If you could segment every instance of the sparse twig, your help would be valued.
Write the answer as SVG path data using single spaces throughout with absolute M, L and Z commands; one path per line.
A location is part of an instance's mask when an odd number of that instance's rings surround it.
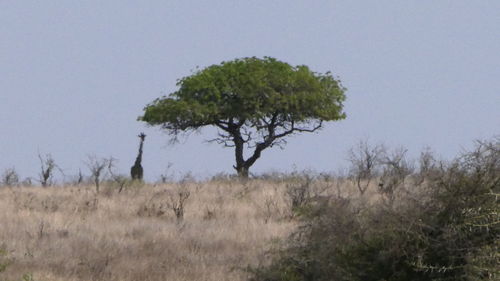
M 130 181 L 129 180 L 126 176 L 118 174 L 116 174 L 113 170 L 115 166 L 114 164 L 116 160 L 115 158 L 111 157 L 110 157 L 108 161 L 108 171 L 110 175 L 112 180 L 118 184 L 119 188 L 118 193 L 121 193 L 126 184 Z
M 10 168 L 6 170 L 5 170 L 2 175 L 1 177 L 1 181 L 0 183 L 1 185 L 10 187 L 19 185 L 19 176 L 15 169 L 14 168 Z
M 391 204 L 394 200 L 395 191 L 399 188 L 403 186 L 407 177 L 412 174 L 414 169 L 410 163 L 406 158 L 407 149 L 401 148 L 395 150 L 389 155 L 385 155 L 381 162 L 383 166 L 383 171 L 380 184 L 379 182 L 379 190 Z
M 60 172 L 64 175 L 64 174 L 60 168 L 58 167 L 53 158 L 50 154 L 46 154 L 45 158 L 39 153 L 38 152 L 38 157 L 40 161 L 40 168 L 39 181 L 42 186 L 45 187 L 52 185 L 53 181 L 53 180 L 54 169 L 58 168 Z
M 300 178 L 295 182 L 290 183 L 286 185 L 286 189 L 285 193 L 290 201 L 290 205 L 292 213 L 292 215 L 298 211 L 310 202 L 312 197 L 311 193 L 313 178 L 307 175 Z
M 366 140 L 358 142 L 360 143 L 349 151 L 349 160 L 351 163 L 350 174 L 350 178 L 356 185 L 361 195 L 365 193 L 371 181 L 379 172 L 377 168 L 381 161 L 381 159 L 385 153 L 386 148 L 382 145 L 370 146 Z
M 99 193 L 100 183 L 102 181 L 103 173 L 105 169 L 109 164 L 108 164 L 110 160 L 108 159 L 102 158 L 100 159 L 95 156 L 88 156 L 88 159 L 86 164 L 89 169 L 90 170 L 92 179 L 96 187 L 96 193 Z
M 167 206 L 172 209 L 175 215 L 178 222 L 182 221 L 184 216 L 185 206 L 186 201 L 190 196 L 190 192 L 186 187 L 182 186 L 181 187 L 176 190 L 177 191 L 169 192 Z
M 160 182 L 164 184 L 168 182 L 173 180 L 174 177 L 172 171 L 171 173 L 171 168 L 173 165 L 174 164 L 169 162 L 166 167 L 165 172 L 160 175 Z

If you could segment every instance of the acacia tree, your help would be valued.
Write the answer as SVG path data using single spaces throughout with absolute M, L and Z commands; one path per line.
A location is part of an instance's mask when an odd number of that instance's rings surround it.
M 259 58 L 253 57 L 233 60 L 210 66 L 177 81 L 178 90 L 168 95 L 157 99 L 144 108 L 144 115 L 138 119 L 152 125 L 159 125 L 175 138 L 180 134 L 195 131 L 206 126 L 218 127 L 218 136 L 210 141 L 216 142 L 226 147 L 234 147 L 236 164 L 234 167 L 240 176 L 248 177 L 249 168 L 259 159 L 263 150 L 275 146 L 283 146 L 286 142 L 285 137 L 302 132 L 314 132 L 322 128 L 324 121 L 344 120 L 343 106 L 345 87 L 328 72 L 324 74 L 313 72 L 305 65 L 293 66 L 270 57 Z M 246 159 L 245 150 L 250 150 Z

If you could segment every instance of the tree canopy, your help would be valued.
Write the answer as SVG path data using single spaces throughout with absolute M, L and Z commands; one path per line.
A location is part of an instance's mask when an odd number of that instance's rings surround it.
M 345 87 L 328 72 L 324 74 L 314 72 L 304 65 L 294 66 L 270 57 L 258 58 L 252 57 L 228 61 L 199 70 L 177 81 L 178 90 L 168 95 L 157 99 L 144 108 L 144 115 L 138 118 L 152 126 L 157 125 L 166 130 L 175 137 L 184 132 L 194 131 L 206 126 L 214 126 L 218 128 L 218 136 L 211 140 L 227 147 L 235 147 L 236 164 L 234 167 L 240 176 L 248 176 L 248 170 L 260 156 L 264 149 L 277 145 L 281 146 L 285 144 L 285 137 L 300 132 L 313 132 L 322 128 L 324 121 L 344 120 L 343 106 Z M 248 158 L 244 158 L 244 148 L 253 150 Z

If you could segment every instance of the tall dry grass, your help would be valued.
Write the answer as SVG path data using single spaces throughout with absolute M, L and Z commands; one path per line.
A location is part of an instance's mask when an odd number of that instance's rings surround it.
M 291 205 L 289 189 L 294 186 L 307 185 L 309 196 L 333 195 L 338 196 L 352 196 L 357 191 L 347 182 L 340 182 L 333 179 L 306 183 L 293 180 L 251 180 L 246 182 L 222 180 L 214 180 L 201 183 L 193 182 L 158 185 L 133 185 L 118 193 L 118 188 L 111 185 L 104 186 L 98 195 L 93 186 L 39 187 L 24 187 L 0 188 L 0 246 L 8 254 L 2 259 L 8 262 L 7 271 L 0 273 L 0 280 L 19 280 L 23 274 L 30 273 L 34 280 L 195 280 L 231 281 L 248 279 L 244 267 L 262 262 L 265 252 L 278 240 L 284 238 L 293 231 L 296 225 Z M 171 207 L 179 190 L 187 190 L 191 194 L 185 203 L 185 212 L 183 220 L 177 219 Z

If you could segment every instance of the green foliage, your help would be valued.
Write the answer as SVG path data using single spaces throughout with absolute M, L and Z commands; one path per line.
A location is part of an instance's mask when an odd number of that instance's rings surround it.
M 279 119 L 293 120 L 297 122 L 306 121 L 310 119 L 335 120 L 343 118 L 345 114 L 341 113 L 344 88 L 328 73 L 323 75 L 314 73 L 305 66 L 293 67 L 286 63 L 268 57 L 261 59 L 253 57 L 224 62 L 219 65 L 213 65 L 190 76 L 180 79 L 177 84 L 181 88 L 169 96 L 158 99 L 146 107 L 144 115 L 139 119 L 153 125 L 163 125 L 166 129 L 179 130 L 194 129 L 206 125 L 216 125 L 216 121 L 233 119 L 246 121 L 253 125 L 262 125 L 262 119 L 279 112 Z
M 22 279 L 22 281 L 34 281 L 34 278 L 32 273 L 25 273 L 27 274 L 23 274 Z
M 6 269 L 10 262 L 6 257 L 6 255 L 7 253 L 5 249 L 1 248 L 0 249 L 0 273 L 6 270 Z
M 398 199 L 400 204 L 380 204 L 372 206 L 360 206 L 347 199 L 333 198 L 329 202 L 311 205 L 313 210 L 303 217 L 302 225 L 283 248 L 273 254 L 271 264 L 252 270 L 252 281 L 330 280 L 361 281 L 380 280 L 391 281 L 420 280 L 498 280 L 500 259 L 499 251 L 500 225 L 500 140 L 478 144 L 477 149 L 448 164 L 433 165 L 433 171 L 427 174 L 425 184 L 417 187 L 422 189 L 412 196 Z
M 313 72 L 306 66 L 293 66 L 269 57 L 261 59 L 253 57 L 233 60 L 210 66 L 178 81 L 179 90 L 156 100 L 145 107 L 144 115 L 138 119 L 152 125 L 159 125 L 173 135 L 198 129 L 205 126 L 215 126 L 220 130 L 218 137 L 213 140 L 226 146 L 235 147 L 236 153 L 236 170 L 248 170 L 265 148 L 284 144 L 283 137 L 299 132 L 311 132 L 321 128 L 322 122 L 344 119 L 346 115 L 342 112 L 345 88 L 330 73 L 322 74 Z M 247 160 L 243 159 L 243 146 L 255 148 L 253 155 Z

